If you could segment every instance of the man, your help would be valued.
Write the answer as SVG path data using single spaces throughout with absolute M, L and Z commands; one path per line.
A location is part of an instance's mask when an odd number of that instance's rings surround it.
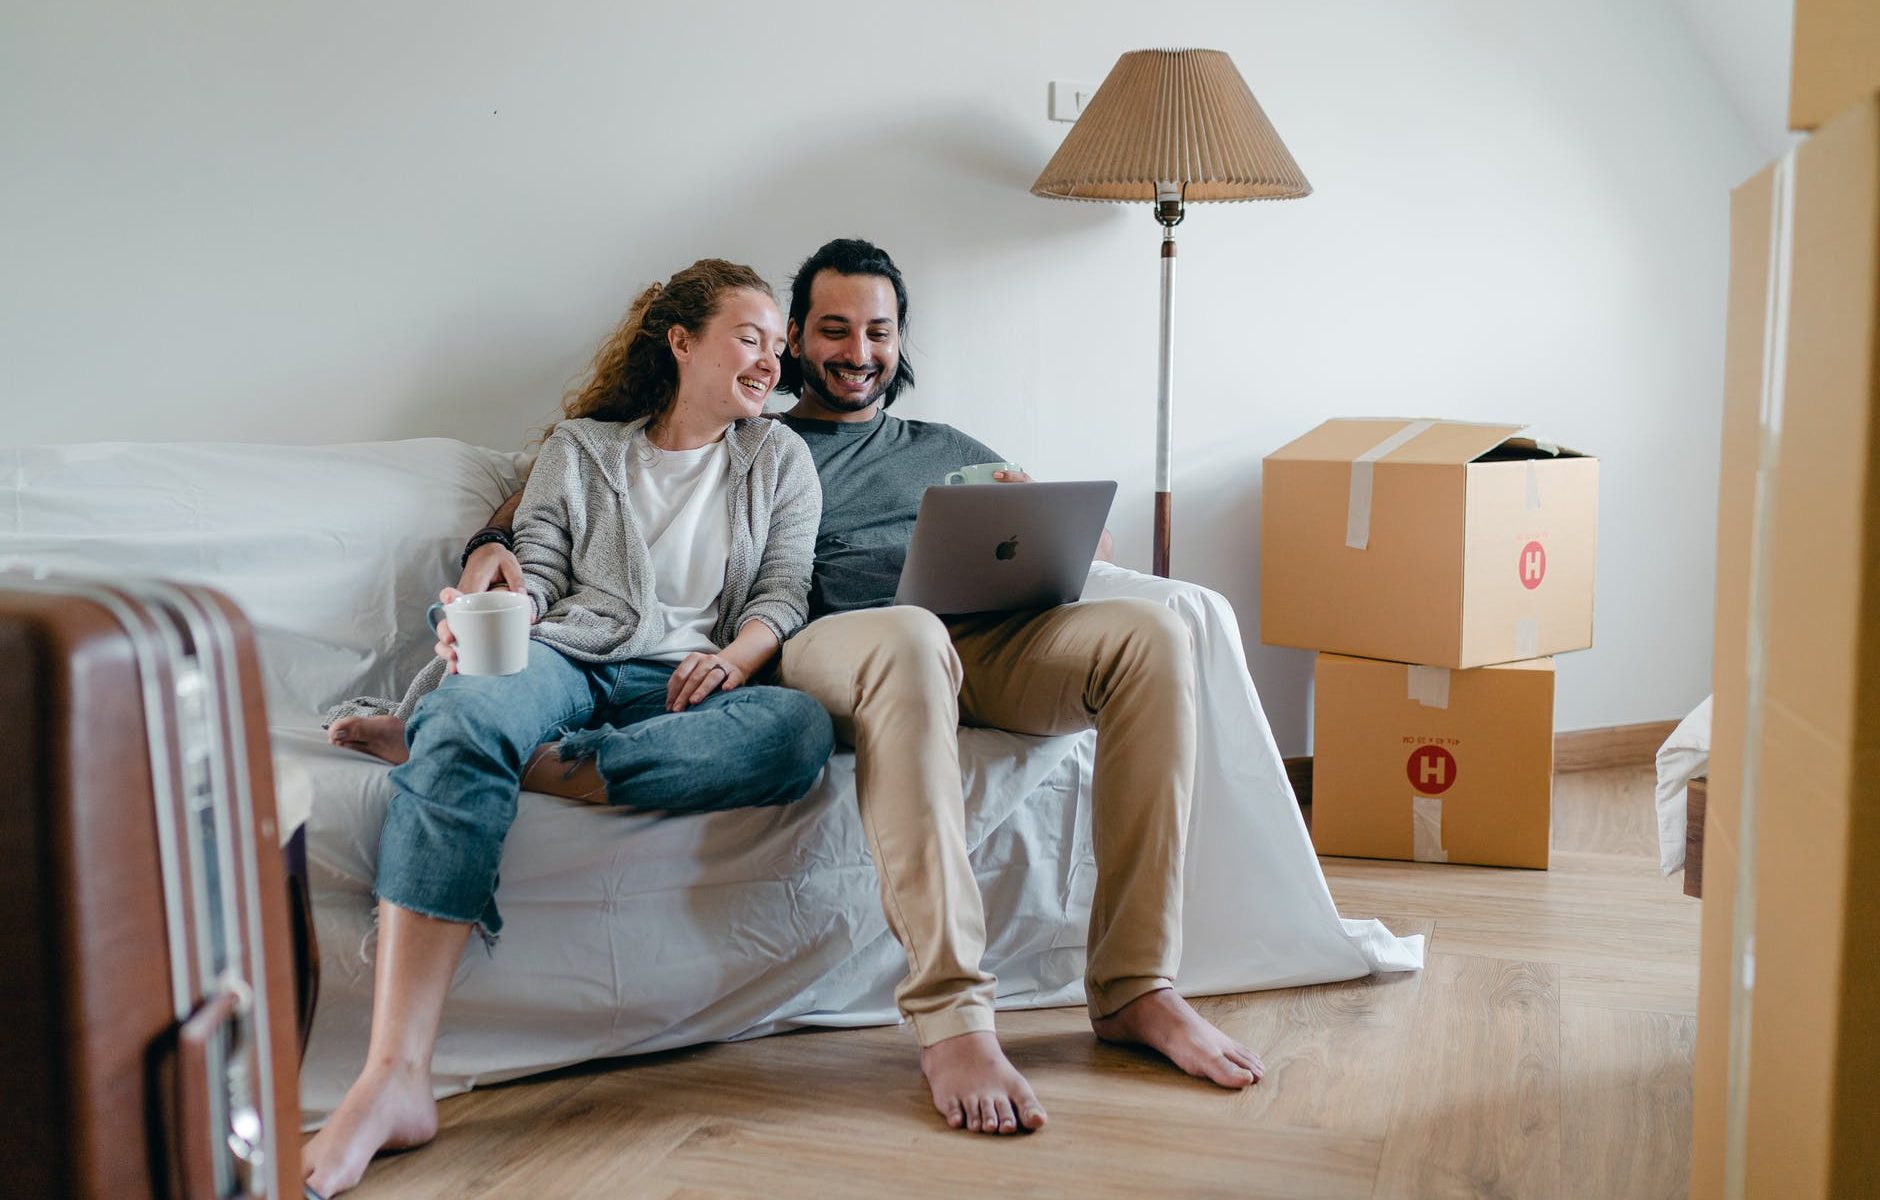
M 1098 1038 L 1154 1048 L 1189 1073 L 1232 1089 L 1258 1082 L 1264 1067 L 1250 1051 L 1202 1019 L 1171 987 L 1180 955 L 1183 847 L 1195 759 L 1194 677 L 1187 630 L 1167 608 L 1141 599 L 1097 600 L 1036 612 L 943 618 L 892 602 L 923 491 L 963 464 L 1003 460 L 985 445 L 943 424 L 899 420 L 885 412 L 914 378 L 902 349 L 908 298 L 900 272 L 886 252 L 865 241 L 838 238 L 811 255 L 793 280 L 782 388 L 798 399 L 782 419 L 809 443 L 824 490 L 808 626 L 783 645 L 781 681 L 814 695 L 834 717 L 838 737 L 856 750 L 859 805 L 890 927 L 906 951 L 911 969 L 895 995 L 915 1033 L 935 1106 L 951 1126 L 990 1134 L 1041 1129 L 1046 1111 L 999 1045 L 994 1030 L 994 980 L 980 965 L 985 943 L 983 909 L 967 853 L 956 727 L 963 723 L 1039 735 L 1098 729 L 1091 818 L 1098 871 L 1089 932 L 1086 985 L 1093 1028 Z M 463 590 L 482 590 L 510 568 L 501 545 L 485 545 L 468 562 Z

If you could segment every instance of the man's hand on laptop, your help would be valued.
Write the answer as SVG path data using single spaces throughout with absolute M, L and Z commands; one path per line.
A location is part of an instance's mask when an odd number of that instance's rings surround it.
M 995 471 L 993 475 L 994 482 L 1007 483 L 1017 483 L 1032 482 L 1031 476 L 1022 471 Z

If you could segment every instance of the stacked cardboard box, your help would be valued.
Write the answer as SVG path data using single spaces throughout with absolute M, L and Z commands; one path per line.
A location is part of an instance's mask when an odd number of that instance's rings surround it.
M 1313 840 L 1324 854 L 1545 868 L 1549 851 L 1555 654 L 1591 645 L 1598 461 L 1522 434 L 1523 427 L 1430 420 L 1331 420 L 1265 458 L 1262 476 L 1262 640 L 1320 651 L 1315 674 Z
M 1734 191 L 1717 569 L 1712 752 L 1705 826 L 1706 866 L 1693 1104 L 1692 1196 L 1880 1196 L 1880 956 L 1871 947 L 1870 924 L 1880 905 L 1880 542 L 1880 95 L 1880 6 L 1869 0 L 1799 0 L 1790 126 L 1814 135 Z
M 1857 103 L 1862 103 L 1880 87 L 1880 8 L 1870 0 L 1795 0 L 1789 124 L 1793 131 L 1813 131 Z

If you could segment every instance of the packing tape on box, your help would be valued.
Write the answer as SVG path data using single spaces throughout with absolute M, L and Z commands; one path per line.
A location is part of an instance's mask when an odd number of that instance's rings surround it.
M 1433 426 L 1436 422 L 1428 419 L 1415 421 L 1356 457 L 1351 464 L 1346 542 L 1348 547 L 1362 550 L 1368 548 L 1370 529 L 1375 462 L 1412 440 Z
M 1518 618 L 1514 624 L 1514 660 L 1537 658 L 1538 636 L 1538 621 L 1534 618 Z
M 1407 667 L 1408 685 L 1408 699 L 1416 701 L 1424 706 L 1440 709 L 1447 709 L 1449 704 L 1450 672 L 1446 668 L 1412 665 Z
M 1539 511 L 1542 506 L 1536 462 L 1529 459 L 1526 464 L 1526 511 Z
M 1442 799 L 1433 797 L 1413 796 L 1413 861 L 1447 863 L 1448 857 L 1442 843 Z

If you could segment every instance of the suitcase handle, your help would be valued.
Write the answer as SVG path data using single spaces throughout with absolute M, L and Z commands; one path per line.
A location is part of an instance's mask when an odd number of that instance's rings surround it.
M 226 1200 L 257 1195 L 254 1185 L 264 1178 L 265 1155 L 261 1140 L 261 1123 L 246 1082 L 246 1047 L 253 995 L 239 979 L 230 978 L 183 1023 L 178 1036 L 177 1107 L 177 1156 L 186 1200 Z

